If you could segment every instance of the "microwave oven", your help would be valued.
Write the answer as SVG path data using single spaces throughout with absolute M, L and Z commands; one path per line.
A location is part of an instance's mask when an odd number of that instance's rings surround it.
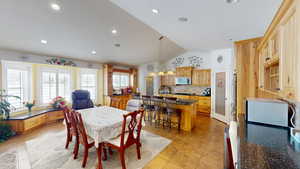
M 175 80 L 176 85 L 191 85 L 191 78 L 183 77 L 177 77 Z

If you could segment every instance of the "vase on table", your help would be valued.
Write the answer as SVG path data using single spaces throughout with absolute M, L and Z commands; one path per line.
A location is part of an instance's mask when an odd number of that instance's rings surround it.
M 28 114 L 31 115 L 32 111 L 32 107 L 28 107 Z

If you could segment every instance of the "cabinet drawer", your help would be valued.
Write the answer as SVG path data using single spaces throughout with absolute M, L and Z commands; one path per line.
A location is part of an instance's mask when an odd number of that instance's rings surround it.
M 49 121 L 53 121 L 61 119 L 65 118 L 64 117 L 63 112 L 61 111 L 55 111 L 53 112 L 48 112 L 47 115 L 47 120 Z
M 25 131 L 38 126 L 44 124 L 46 121 L 46 115 L 44 114 L 42 115 L 40 115 L 36 117 L 28 119 L 29 120 L 25 120 L 24 125 L 24 129 Z
M 209 106 L 210 108 L 210 102 L 208 101 L 204 101 L 202 100 L 198 102 L 198 105 L 203 106 Z

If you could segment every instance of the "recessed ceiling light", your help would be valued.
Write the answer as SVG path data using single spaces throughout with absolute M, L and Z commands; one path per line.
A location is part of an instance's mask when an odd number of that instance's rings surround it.
M 43 44 L 47 44 L 47 40 L 41 40 L 42 45 Z
M 97 52 L 93 50 L 93 51 L 91 52 L 94 56 Z
M 239 2 L 239 0 L 225 0 L 226 3 L 231 4 Z
M 112 32 L 112 34 L 117 34 L 118 33 L 116 29 L 114 29 L 110 32 Z
M 157 9 L 152 9 L 152 12 L 156 14 L 160 13 L 159 12 L 159 10 Z
M 187 22 L 188 20 L 188 18 L 184 17 L 180 17 L 177 19 L 181 22 Z
M 56 3 L 51 3 L 51 8 L 56 11 L 59 11 L 61 9 L 60 5 L 59 5 Z

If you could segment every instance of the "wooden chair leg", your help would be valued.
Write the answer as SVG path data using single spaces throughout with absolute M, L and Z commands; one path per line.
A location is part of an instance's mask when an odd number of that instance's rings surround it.
M 125 150 L 122 150 L 118 153 L 120 154 L 120 158 L 122 169 L 126 169 L 125 160 Z
M 74 155 L 74 159 L 77 159 L 79 150 L 79 136 L 76 136 L 76 139 L 74 149 L 74 153 L 73 151 Z
M 69 133 L 68 131 L 66 142 L 65 149 L 68 149 L 69 144 L 72 140 L 72 137 Z
M 103 147 L 103 154 L 104 152 L 103 160 L 106 161 L 107 159 L 107 151 L 106 147 Z
M 100 143 L 97 149 L 98 160 L 98 164 L 97 169 L 102 169 L 102 158 L 101 154 L 102 152 L 102 143 Z
M 88 147 L 85 147 L 84 150 L 84 155 L 82 164 L 82 168 L 85 168 L 87 162 L 88 154 Z
M 113 155 L 113 152 L 111 147 L 109 147 L 108 151 L 109 149 L 109 154 L 112 155 Z
M 136 143 L 137 156 L 140 161 L 141 158 L 140 147 L 140 143 Z

